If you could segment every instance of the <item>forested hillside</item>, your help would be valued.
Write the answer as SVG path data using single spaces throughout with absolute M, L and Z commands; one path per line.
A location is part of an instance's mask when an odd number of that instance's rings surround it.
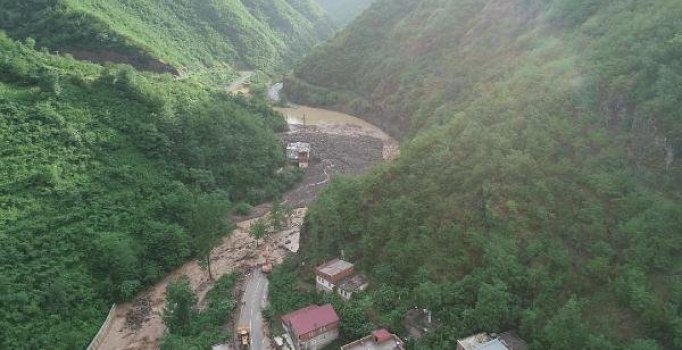
M 536 349 L 682 349 L 682 168 L 678 157 L 682 149 L 682 6 L 676 0 L 624 1 L 566 0 L 399 0 L 379 1 L 353 24 L 306 58 L 286 84 L 286 94 L 294 101 L 338 108 L 368 117 L 404 140 L 401 158 L 361 179 L 337 180 L 308 212 L 304 251 L 310 265 L 339 255 L 341 251 L 372 277 L 374 289 L 366 295 L 364 321 L 402 331 L 402 312 L 416 305 L 432 309 L 440 328 L 421 342 L 409 345 L 414 349 L 453 349 L 456 339 L 479 331 L 498 332 L 514 328 Z
M 83 349 L 96 332 L 112 302 L 128 299 L 143 287 L 161 278 L 166 272 L 193 257 L 205 256 L 218 237 L 229 232 L 226 216 L 234 206 L 243 203 L 257 203 L 278 196 L 299 174 L 292 170 L 278 171 L 285 163 L 279 143 L 273 132 L 286 127 L 285 122 L 262 102 L 228 97 L 225 93 L 165 76 L 138 73 L 128 66 L 103 67 L 33 50 L 34 42 L 16 43 L 0 34 L 0 197 L 0 349 Z
M 142 69 L 173 72 L 183 67 L 195 68 L 227 65 L 237 69 L 258 68 L 267 70 L 298 59 L 313 45 L 331 35 L 334 29 L 325 14 L 313 0 L 202 0 L 198 1 L 182 0 L 171 1 L 159 0 L 32 0 L 26 1 L 0 0 L 0 27 L 13 38 L 23 40 L 29 37 L 35 39 L 39 47 L 46 47 L 51 50 L 70 53 L 76 57 L 101 62 L 128 63 Z
M 350 23 L 356 17 L 371 5 L 374 0 L 317 0 L 320 6 L 327 11 L 328 14 L 335 23 L 340 26 L 344 26 Z

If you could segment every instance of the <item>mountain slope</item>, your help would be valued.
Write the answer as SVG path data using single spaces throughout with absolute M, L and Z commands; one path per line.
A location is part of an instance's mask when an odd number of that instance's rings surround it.
M 307 57 L 285 84 L 285 94 L 294 101 L 334 107 L 364 116 L 405 140 L 400 159 L 362 179 L 336 181 L 309 211 L 304 247 L 309 265 L 337 256 L 342 251 L 372 277 L 375 288 L 368 296 L 372 305 L 365 322 L 402 329 L 402 312 L 417 305 L 431 309 L 440 326 L 435 334 L 409 346 L 415 349 L 453 349 L 456 339 L 479 331 L 498 332 L 515 328 L 536 349 L 676 349 L 682 347 L 682 263 L 679 258 L 682 253 L 682 169 L 678 158 L 682 142 L 682 123 L 677 112 L 682 105 L 682 7 L 674 0 L 616 2 L 552 0 L 539 1 L 399 0 L 377 2 L 348 28 Z
M 348 24 L 371 5 L 374 0 L 317 0 L 318 4 L 327 12 L 337 25 L 344 26 Z
M 224 218 L 235 204 L 244 202 L 257 203 L 275 197 L 297 178 L 296 171 L 277 172 L 286 163 L 274 131 L 285 127 L 285 121 L 260 102 L 227 97 L 225 93 L 164 76 L 141 74 L 126 66 L 102 67 L 35 51 L 29 46 L 13 42 L 0 33 L 0 141 L 2 145 L 0 171 L 0 349 L 84 349 L 96 332 L 112 302 L 127 300 L 144 287 L 162 278 L 167 271 L 202 253 L 215 236 L 230 232 Z
M 227 64 L 235 68 L 273 68 L 296 59 L 315 44 L 331 35 L 333 29 L 321 9 L 311 0 L 203 0 L 199 1 L 131 0 L 120 1 L 68 0 L 29 1 L 21 2 L 2 0 L 0 4 L 0 26 L 12 37 L 23 40 L 31 36 L 41 46 L 97 62 L 107 61 L 132 64 L 137 67 L 157 71 L 173 71 L 178 68 L 223 65 Z

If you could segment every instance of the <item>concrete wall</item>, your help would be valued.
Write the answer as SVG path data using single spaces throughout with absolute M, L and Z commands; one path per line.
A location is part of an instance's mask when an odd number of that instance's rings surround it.
M 95 336 L 87 348 L 87 350 L 96 350 L 100 348 L 101 342 L 105 335 L 109 332 L 109 328 L 111 327 L 111 323 L 114 317 L 116 309 L 116 304 L 113 304 L 104 322 Z
M 316 276 L 316 282 L 317 290 L 319 291 L 332 292 L 334 289 L 335 285 L 320 276 Z
M 299 350 L 319 350 L 323 348 L 331 343 L 338 338 L 339 334 L 338 328 L 335 328 L 310 339 L 305 342 L 301 342 Z

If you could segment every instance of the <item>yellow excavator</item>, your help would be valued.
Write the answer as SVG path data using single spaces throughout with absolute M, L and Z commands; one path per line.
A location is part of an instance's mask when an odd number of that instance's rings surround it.
M 238 332 L 239 349 L 242 350 L 248 350 L 250 347 L 250 336 L 248 327 L 243 326 L 239 326 L 237 334 Z

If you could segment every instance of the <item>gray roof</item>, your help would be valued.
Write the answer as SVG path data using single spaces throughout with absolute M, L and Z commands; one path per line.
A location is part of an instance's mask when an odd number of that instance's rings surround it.
M 353 268 L 353 264 L 343 260 L 335 259 L 317 268 L 318 271 L 330 276 L 334 276 L 348 269 Z
M 488 343 L 482 344 L 478 347 L 474 349 L 478 350 L 510 350 L 498 339 L 494 339 L 494 340 L 488 342 Z
M 458 340 L 458 341 L 465 350 L 524 350 L 528 347 L 526 343 L 512 332 L 507 332 L 502 334 L 498 337 L 492 336 L 486 333 L 482 333 L 471 336 L 467 338 Z
M 363 274 L 359 274 L 344 279 L 338 284 L 338 288 L 347 292 L 354 292 L 361 288 L 364 285 L 368 283 L 367 279 Z

